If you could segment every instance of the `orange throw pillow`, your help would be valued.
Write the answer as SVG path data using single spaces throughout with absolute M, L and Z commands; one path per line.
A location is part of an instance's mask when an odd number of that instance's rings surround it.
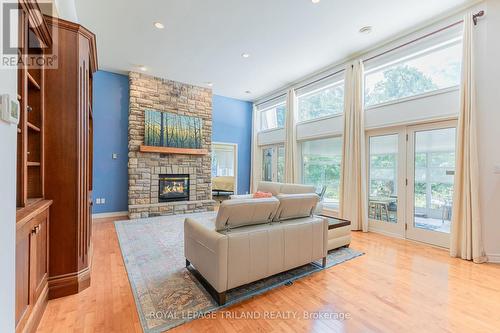
M 268 198 L 272 197 L 272 193 L 268 192 L 264 192 L 258 191 L 253 194 L 253 198 Z

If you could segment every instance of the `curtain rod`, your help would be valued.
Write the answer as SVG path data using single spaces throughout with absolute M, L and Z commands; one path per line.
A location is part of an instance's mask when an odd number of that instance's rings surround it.
M 282 93 L 278 95 L 261 102 L 260 102 L 257 104 L 254 105 L 257 106 L 258 108 L 258 106 L 272 101 L 276 99 L 278 99 L 287 95 L 287 92 L 283 92 L 285 93 Z
M 298 90 L 304 88 L 311 85 L 329 78 L 339 74 L 345 71 L 345 68 L 342 68 L 342 69 L 321 77 L 317 79 L 307 83 L 293 89 Z M 287 93 L 283 93 L 279 95 L 268 99 L 257 104 L 255 105 L 258 106 L 267 103 L 273 100 L 287 95 Z
M 305 84 L 296 88 L 295 89 L 295 90 L 299 90 L 311 85 L 329 78 L 339 74 L 345 71 L 345 68 L 343 68 L 333 73 L 327 74 L 329 75 L 324 76 L 312 81 Z
M 463 18 L 462 20 L 455 22 L 444 27 L 424 35 L 412 40 L 380 53 L 363 60 L 363 62 L 366 62 L 374 59 L 399 49 L 426 38 L 443 31 L 449 29 L 462 23 L 463 23 Z M 482 10 L 477 13 L 473 15 L 474 26 L 475 25 L 477 25 L 477 21 L 480 16 L 481 18 L 485 14 L 483 10 Z
M 375 55 L 363 60 L 363 63 L 374 59 L 394 51 L 398 49 L 409 45 L 436 34 L 460 24 L 463 23 L 463 18 L 462 20 L 455 22 L 444 27 L 424 35 L 400 45 Z M 298 90 L 326 79 L 341 73 L 346 70 L 345 68 L 335 72 L 322 77 L 305 84 L 294 89 Z M 475 26 L 478 22 L 478 18 L 483 17 L 485 13 L 483 9 L 477 13 L 473 15 L 473 20 Z M 286 96 L 286 92 L 279 95 L 266 100 L 255 105 L 258 106 L 276 99 Z

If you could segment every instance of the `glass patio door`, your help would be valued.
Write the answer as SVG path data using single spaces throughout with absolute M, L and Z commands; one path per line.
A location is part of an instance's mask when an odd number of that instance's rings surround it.
M 368 172 L 368 206 L 369 230 L 400 238 L 405 238 L 405 218 L 404 214 L 405 196 L 405 144 L 405 128 L 400 128 L 391 130 L 380 130 L 369 132 L 367 136 L 367 142 L 368 158 L 367 162 Z
M 285 150 L 284 145 L 280 144 L 281 145 L 271 145 L 262 147 L 262 181 L 284 182 L 284 166 Z
M 408 127 L 407 160 L 407 224 L 406 237 L 415 240 L 443 247 L 449 247 L 449 236 L 451 225 L 451 215 L 453 204 L 453 191 L 455 167 L 456 132 L 456 121 Z

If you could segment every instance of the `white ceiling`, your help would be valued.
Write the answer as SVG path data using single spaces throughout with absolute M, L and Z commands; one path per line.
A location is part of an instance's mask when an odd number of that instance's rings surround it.
M 212 81 L 214 93 L 239 99 L 252 100 L 358 52 L 388 39 L 402 32 L 471 2 L 466 0 L 323 0 L 317 5 L 308 0 L 152 0 L 145 1 L 117 0 L 76 0 L 77 13 L 80 23 L 97 34 L 99 64 L 101 69 L 122 73 L 132 70 L 138 71 L 137 65 L 146 65 L 148 74 L 195 85 L 203 85 Z M 366 25 L 373 25 L 373 32 L 367 35 L 361 34 L 357 30 Z M 153 27 L 153 23 L 158 21 L 165 25 L 165 29 L 159 30 Z M 251 56 L 245 59 L 240 56 L 247 51 Z

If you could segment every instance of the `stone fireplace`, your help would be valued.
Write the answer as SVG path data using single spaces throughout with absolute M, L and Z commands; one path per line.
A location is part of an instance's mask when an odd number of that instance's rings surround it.
M 161 202 L 184 201 L 189 201 L 190 197 L 189 196 L 190 191 L 189 190 L 189 174 L 159 174 L 159 182 L 158 201 Z
M 184 84 L 139 73 L 131 72 L 129 76 L 130 86 L 129 125 L 129 161 L 128 165 L 129 183 L 128 196 L 129 218 L 142 218 L 154 216 L 178 214 L 207 211 L 213 211 L 215 204 L 211 195 L 211 156 L 212 116 L 212 94 L 210 89 Z M 140 147 L 144 144 L 144 122 L 146 109 L 197 117 L 202 119 L 202 148 L 206 150 L 208 154 L 198 155 L 161 153 L 140 151 Z

